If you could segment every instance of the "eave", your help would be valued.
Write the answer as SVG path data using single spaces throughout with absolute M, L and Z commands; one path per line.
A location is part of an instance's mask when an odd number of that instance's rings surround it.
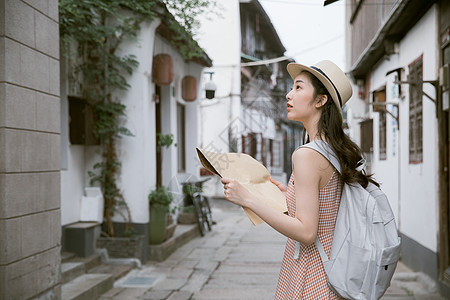
M 364 78 L 366 75 L 381 58 L 392 53 L 389 49 L 392 44 L 400 41 L 408 32 L 423 16 L 436 1 L 436 0 L 425 1 L 421 0 L 404 0 L 400 2 L 393 8 L 391 13 L 370 43 L 359 57 L 352 67 L 350 72 L 355 79 Z

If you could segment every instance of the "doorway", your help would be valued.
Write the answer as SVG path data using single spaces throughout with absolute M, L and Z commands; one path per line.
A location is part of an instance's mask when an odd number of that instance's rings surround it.
M 156 148 L 156 186 L 159 187 L 162 185 L 162 150 L 158 148 L 159 140 L 159 135 L 161 132 L 161 88 L 159 85 L 155 85 L 155 98 L 156 102 L 155 107 L 155 118 L 156 138 L 155 142 Z
M 440 160 L 439 173 L 440 196 L 439 217 L 439 270 L 440 278 L 448 285 L 450 285 L 450 240 L 449 236 L 450 232 L 450 186 L 449 181 L 450 159 L 450 109 L 448 103 L 447 104 L 450 91 L 449 83 L 447 82 L 442 87 L 440 95 L 441 100 L 438 104 L 438 118 L 439 140 L 439 156 Z M 442 57 L 442 66 L 450 67 L 450 44 L 448 44 L 443 48 Z

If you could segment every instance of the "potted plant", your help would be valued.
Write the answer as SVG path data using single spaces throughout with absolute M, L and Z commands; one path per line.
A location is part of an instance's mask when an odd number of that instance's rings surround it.
M 151 192 L 148 197 L 149 201 L 150 212 L 149 233 L 149 244 L 159 244 L 163 242 L 166 238 L 167 216 L 170 212 L 170 205 L 173 200 L 173 195 L 168 191 L 166 187 L 161 186 Z

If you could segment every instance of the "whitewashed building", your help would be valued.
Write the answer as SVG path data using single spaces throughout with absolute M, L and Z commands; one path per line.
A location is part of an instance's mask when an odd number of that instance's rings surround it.
M 290 170 L 290 154 L 295 146 L 292 139 L 299 136 L 302 129 L 299 125 L 291 123 L 285 116 L 285 96 L 292 82 L 285 68 L 288 60 L 265 62 L 265 60 L 284 56 L 285 50 L 268 16 L 261 5 L 257 0 L 246 1 L 240 0 L 220 1 L 220 15 L 203 19 L 198 37 L 199 43 L 213 60 L 213 66 L 205 71 L 203 83 L 212 80 L 217 88 L 213 99 L 201 99 L 199 126 L 200 130 L 200 147 L 210 151 L 221 152 L 238 152 L 247 153 L 265 165 L 274 177 L 285 182 Z M 223 187 L 216 176 L 213 181 L 209 182 L 205 192 L 213 196 L 223 196 Z
M 354 94 L 346 109 L 350 135 L 359 142 L 369 161 L 368 173 L 373 173 L 390 200 L 402 239 L 402 262 L 414 270 L 425 273 L 438 282 L 442 295 L 450 295 L 449 227 L 448 136 L 448 84 L 448 65 L 450 61 L 449 40 L 449 3 L 445 1 L 403 1 L 391 2 L 347 1 L 347 53 L 348 71 L 353 78 Z
M 149 211 L 148 194 L 160 184 L 180 191 L 178 177 L 183 177 L 187 174 L 198 174 L 200 168 L 193 159 L 198 140 L 199 101 L 203 68 L 211 66 L 210 58 L 202 51 L 202 57 L 189 60 L 183 58 L 178 48 L 171 43 L 174 33 L 169 30 L 168 22 L 174 22 L 173 17 L 164 10 L 154 22 L 141 24 L 141 28 L 136 41 L 125 43 L 121 48 L 122 54 L 134 54 L 139 65 L 128 79 L 130 87 L 127 91 L 115 94 L 126 106 L 126 121 L 124 125 L 134 136 L 123 136 L 118 143 L 118 150 L 121 167 L 118 185 L 130 210 L 132 227 L 145 236 L 144 243 L 146 248 L 148 233 Z M 62 105 L 61 128 L 61 154 L 62 158 L 61 179 L 61 223 L 63 227 L 82 221 L 96 221 L 101 223 L 103 212 L 94 215 L 99 216 L 100 220 L 93 219 L 92 213 L 83 208 L 82 198 L 85 194 L 85 188 L 90 186 L 88 171 L 93 171 L 93 165 L 101 160 L 99 145 L 91 145 L 89 134 L 91 123 L 86 108 L 81 111 L 83 122 L 79 124 L 80 116 L 71 115 L 75 110 L 70 109 L 78 104 L 83 105 L 83 99 L 79 99 L 79 89 L 68 80 L 69 70 L 64 64 L 61 79 L 61 101 Z M 173 77 L 171 81 L 160 85 L 156 83 L 152 70 L 156 58 L 162 54 L 171 59 Z M 196 97 L 187 102 L 183 98 L 182 81 L 187 76 L 194 76 L 196 83 Z M 157 152 L 157 133 L 174 135 L 174 144 Z M 113 219 L 119 225 L 126 221 L 117 213 Z

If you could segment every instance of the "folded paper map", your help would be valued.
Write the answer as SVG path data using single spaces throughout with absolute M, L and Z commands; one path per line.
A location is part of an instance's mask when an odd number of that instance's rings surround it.
M 239 153 L 220 153 L 212 152 L 196 148 L 200 161 L 204 167 L 213 173 L 219 176 L 236 180 L 263 203 L 283 213 L 287 211 L 285 195 L 279 190 L 277 186 L 270 181 L 270 173 L 262 164 L 247 154 Z M 248 208 L 243 209 L 253 224 L 258 225 L 264 221 Z

